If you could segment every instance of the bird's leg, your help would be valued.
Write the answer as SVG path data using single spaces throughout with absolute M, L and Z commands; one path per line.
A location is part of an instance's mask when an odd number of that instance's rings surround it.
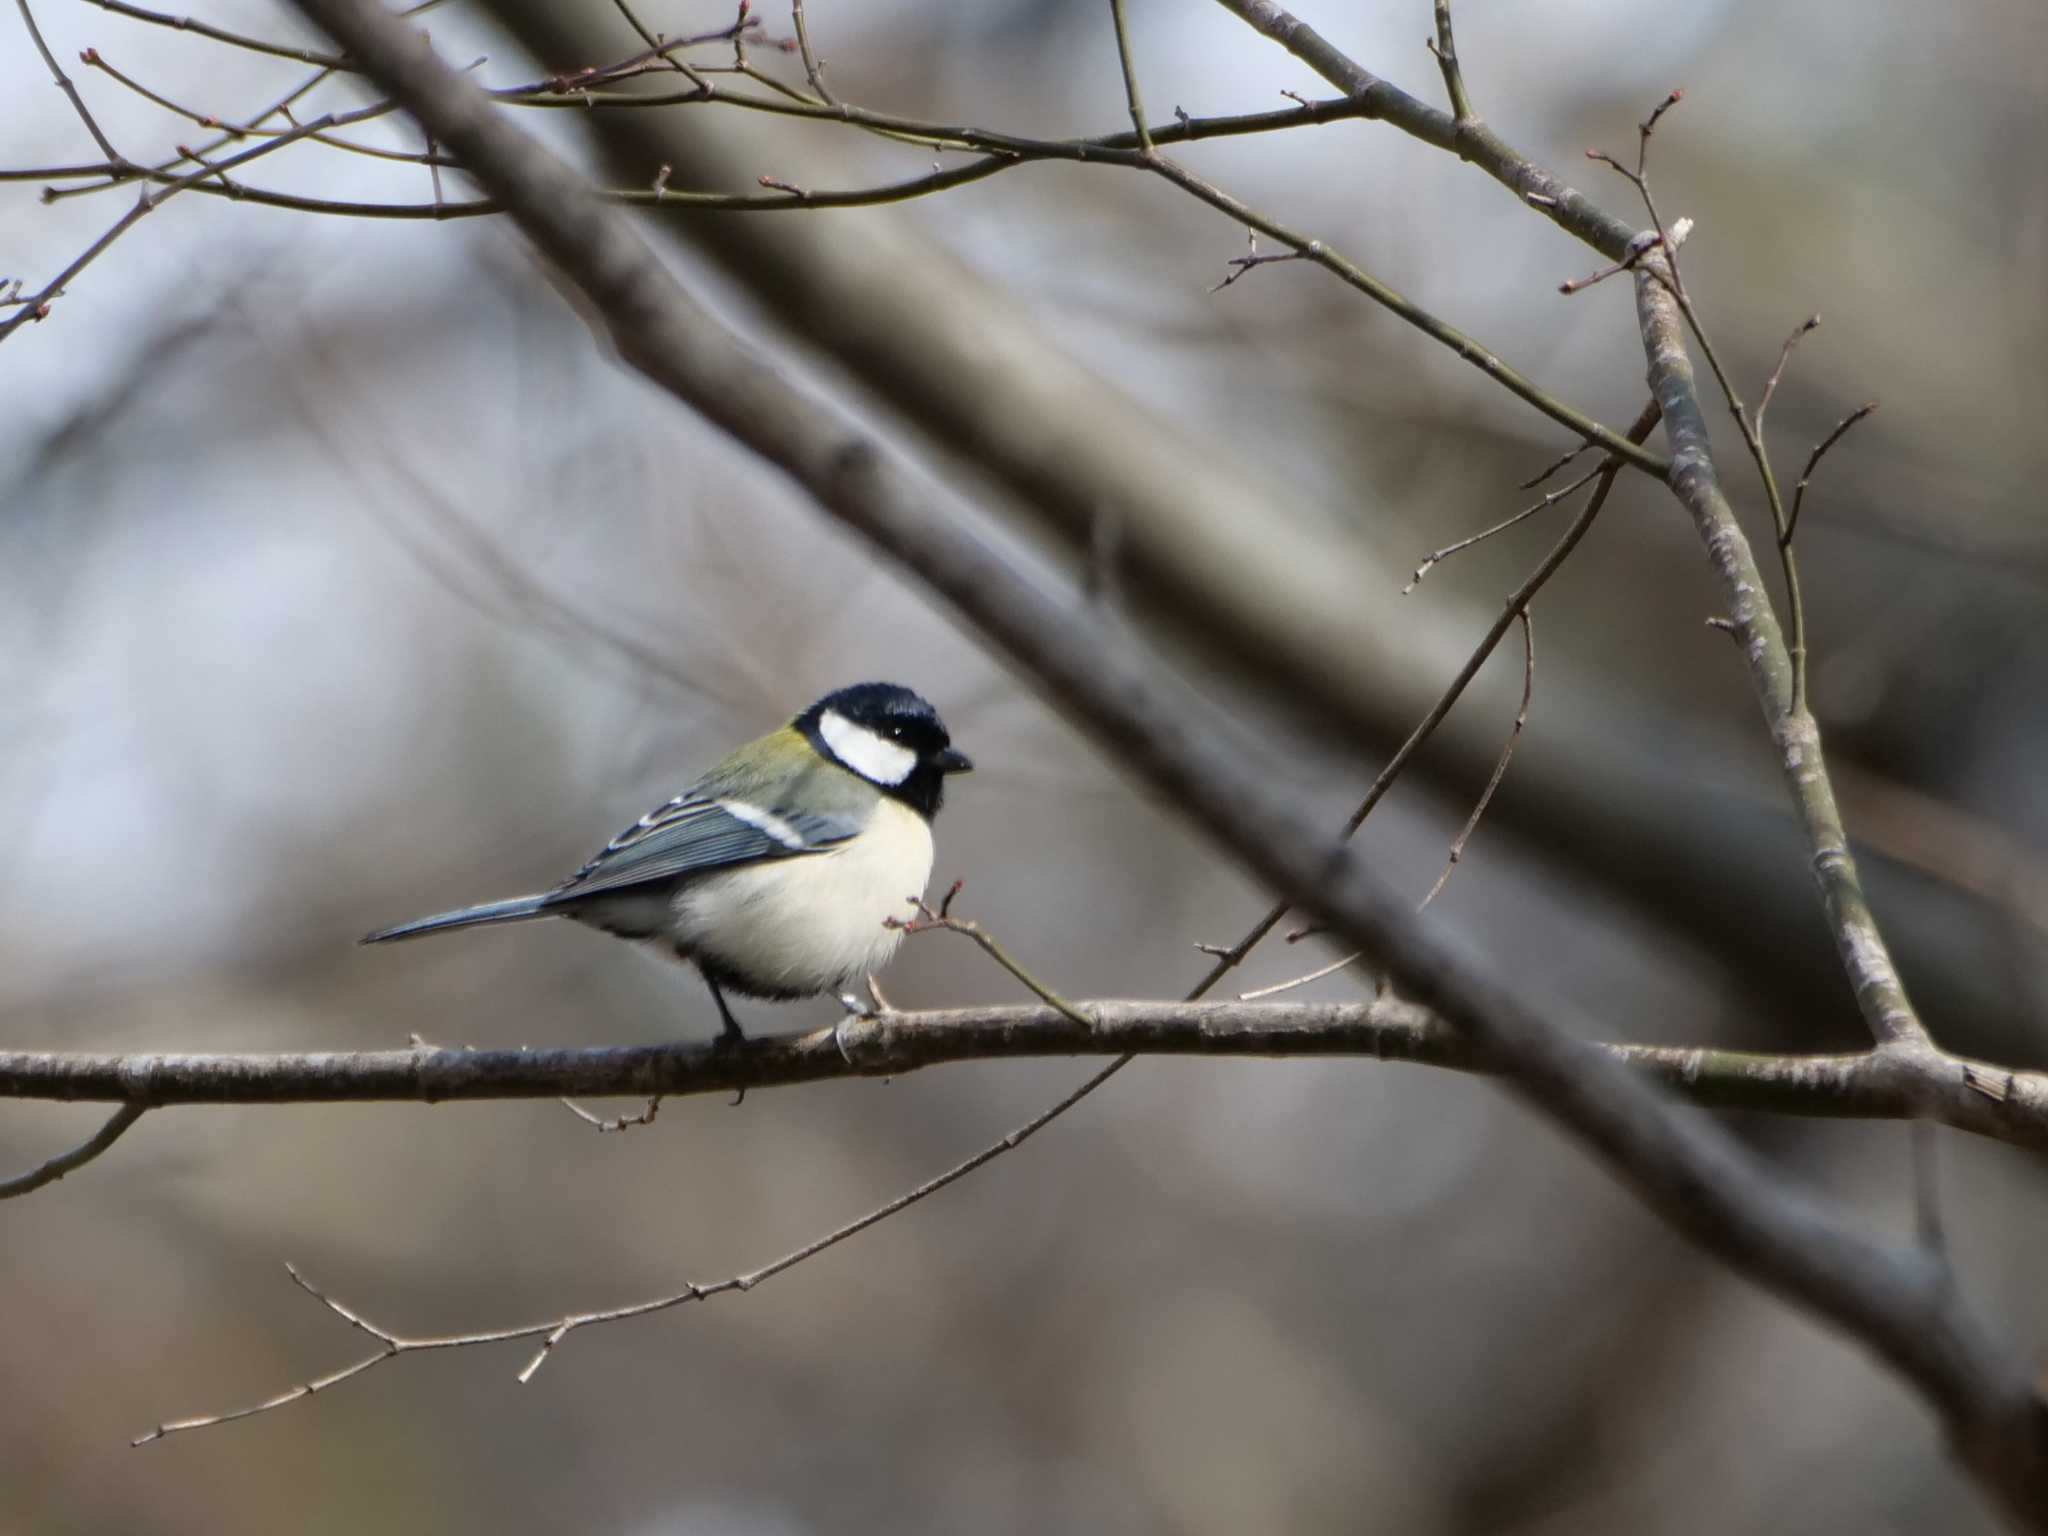
M 720 1015 L 722 1022 L 721 1044 L 743 1044 L 747 1037 L 731 1011 L 718 984 L 707 970 L 701 973 Z
M 714 1044 L 719 1048 L 743 1050 L 747 1038 L 728 1006 L 721 989 L 709 971 L 700 968 L 700 972 L 721 1016 L 723 1030 Z M 731 1105 L 736 1106 L 744 1101 L 746 1085 L 742 1082 Z

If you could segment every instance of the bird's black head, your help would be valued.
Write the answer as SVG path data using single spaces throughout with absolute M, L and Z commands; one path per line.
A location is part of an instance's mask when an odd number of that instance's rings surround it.
M 829 693 L 797 717 L 794 723 L 819 752 L 931 819 L 942 806 L 945 776 L 972 770 L 971 760 L 951 747 L 949 734 L 931 704 L 911 689 L 888 683 L 861 683 Z

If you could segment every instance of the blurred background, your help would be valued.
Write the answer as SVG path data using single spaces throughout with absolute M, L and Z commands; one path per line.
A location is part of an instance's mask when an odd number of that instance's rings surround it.
M 1481 1081 L 1377 1063 L 1141 1062 L 1043 1138 L 909 1213 L 747 1295 L 574 1337 L 529 1387 L 521 1347 L 401 1359 L 308 1404 L 131 1451 L 160 1420 L 245 1404 L 356 1357 L 361 1341 L 286 1282 L 281 1259 L 398 1331 L 477 1329 L 637 1299 L 757 1266 L 999 1137 L 1080 1079 L 1088 1063 L 995 1064 L 668 1106 L 651 1128 L 601 1137 L 554 1104 L 165 1110 L 63 1185 L 0 1209 L 0 1530 L 1141 1531 L 1982 1531 L 1993 1527 L 1917 1404 L 1866 1357 L 1688 1251 L 1548 1128 Z M 184 196 L 150 217 L 0 354 L 0 1036 L 10 1048 L 242 1050 L 663 1040 L 715 1027 L 688 971 L 566 924 L 359 951 L 367 927 L 549 883 L 740 740 L 841 682 L 881 675 L 925 691 L 980 766 L 941 818 L 936 879 L 1070 996 L 1179 994 L 1265 900 L 921 594 L 763 470 L 614 365 L 508 226 L 325 218 Z M 1510 139 L 1625 213 L 1629 190 L 1580 154 L 1633 148 L 1637 119 L 1674 84 L 1688 92 L 1655 141 L 1661 207 L 1694 218 L 1689 281 L 1752 399 L 1795 323 L 1822 311 L 1770 413 L 1781 477 L 1860 399 L 1885 401 L 1817 477 L 1801 534 L 1819 709 L 1878 903 L 1938 1037 L 2014 1065 L 2040 1064 L 2048 905 L 2043 375 L 2048 25 L 2032 3 L 1465 3 L 1458 38 L 1479 110 Z M 1035 517 L 828 336 L 858 290 L 933 327 L 906 344 L 1022 381 L 1086 370 L 1110 440 L 1233 488 L 1263 550 L 1374 642 L 1331 661 L 1367 702 L 1344 716 L 1297 699 L 1138 559 L 1118 600 L 1179 664 L 1323 786 L 1333 826 L 1569 514 L 1554 510 L 1399 591 L 1426 552 L 1505 516 L 1561 442 L 1551 425 L 1320 272 L 1277 265 L 1213 293 L 1244 233 L 1170 188 L 1107 168 L 1031 165 L 941 199 L 828 215 L 665 215 L 644 225 L 689 279 L 811 381 L 894 434 L 1018 543 L 1071 568 L 1086 540 Z M 1435 911 L 1533 992 L 1579 1009 L 1609 1038 L 1845 1049 L 1861 1035 L 1820 926 L 1757 716 L 1691 529 L 1670 500 L 1626 476 L 1602 525 L 1538 603 L 1535 707 L 1503 791 Z M 1381 125 L 1348 123 L 1182 152 L 1228 190 L 1323 238 L 1609 423 L 1635 416 L 1644 368 L 1625 285 L 1556 295 L 1599 262 L 1482 177 Z M 1046 135 L 1118 132 L 1126 122 L 1106 7 L 1077 0 L 811 0 L 809 26 L 845 99 L 881 110 Z M 823 127 L 699 109 L 630 115 L 674 150 L 598 138 L 581 111 L 520 117 L 609 183 L 748 187 L 761 173 L 820 188 L 917 175 L 930 157 Z M 2037 1157 L 1942 1134 L 1943 1206 L 1963 1283 L 2021 1350 L 2042 1338 L 2048 1189 Z M 1217 7 L 1130 0 L 1151 115 L 1267 110 L 1328 89 Z M 1364 834 L 1386 878 L 1421 897 L 1504 738 L 1522 678 L 1511 644 Z M 306 66 L 49 0 L 37 14 L 61 59 L 86 49 L 199 114 L 248 116 L 305 78 Z M 464 4 L 431 18 L 442 53 L 503 84 L 636 51 L 611 5 Z M 1889 1231 L 1910 1229 L 1909 1139 L 1902 1127 L 1736 1122 L 1787 1169 Z M 93 151 L 11 15 L 0 27 L 0 170 L 79 163 Z M 36 289 L 128 206 L 127 191 L 42 205 L 34 179 L 0 184 L 0 272 Z M 1301 4 L 1299 13 L 1367 66 L 1436 101 L 1427 4 Z M 249 168 L 250 183 L 327 198 L 431 201 L 427 171 L 305 144 Z M 1017 988 L 961 942 L 915 941 L 888 977 L 904 1007 L 1012 998 Z M 203 131 L 82 67 L 78 84 L 123 152 L 155 159 Z M 28 1165 L 85 1135 L 97 1111 L 11 1103 L 0 1116 L 0 1169 Z M 268 38 L 316 41 L 285 9 L 214 0 L 204 19 Z M 1313 969 L 1325 953 L 1273 941 L 1243 971 L 1245 989 Z M 726 25 L 722 6 L 647 0 L 646 22 L 669 35 Z M 754 1031 L 815 1026 L 829 1005 L 751 1005 Z M 1760 519 L 1735 432 L 1716 414 L 1729 480 Z M 417 152 L 395 117 L 352 137 Z M 798 60 L 757 46 L 762 68 L 800 83 Z M 369 99 L 342 80 L 302 111 Z

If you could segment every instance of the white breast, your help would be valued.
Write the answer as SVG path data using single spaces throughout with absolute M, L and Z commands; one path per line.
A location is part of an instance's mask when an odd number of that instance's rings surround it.
M 750 992 L 794 996 L 844 990 L 887 963 L 902 940 L 901 930 L 884 927 L 885 919 L 913 917 L 912 898 L 923 896 L 933 863 L 933 838 L 925 818 L 893 799 L 883 799 L 866 830 L 846 844 L 828 852 L 766 861 L 688 882 L 673 897 L 671 939 L 679 952 L 702 960 Z

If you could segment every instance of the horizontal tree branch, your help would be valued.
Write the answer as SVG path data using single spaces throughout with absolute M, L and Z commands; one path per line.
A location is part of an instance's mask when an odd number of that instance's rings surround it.
M 810 1032 L 754 1037 L 739 1049 L 714 1043 L 475 1050 L 426 1048 L 352 1052 L 115 1054 L 0 1052 L 0 1097 L 117 1103 L 140 1109 L 179 1105 L 490 1101 L 562 1097 L 682 1097 L 863 1077 L 891 1077 L 942 1064 L 1003 1059 L 1124 1055 L 1236 1058 L 1374 1058 L 1491 1075 L 1502 1069 L 1484 1047 L 1417 1004 L 1389 995 L 1363 1002 L 1203 1002 L 1100 1000 L 1074 1004 L 1081 1020 L 1043 1004 L 886 1013 Z M 1844 1054 L 1774 1054 L 1688 1047 L 1610 1043 L 1600 1049 L 1686 1101 L 1703 1107 L 1834 1118 L 1905 1119 L 1924 1113 L 1959 1129 L 2017 1145 L 2048 1150 L 2048 1076 L 1937 1053 L 1909 1058 L 1881 1050 Z

